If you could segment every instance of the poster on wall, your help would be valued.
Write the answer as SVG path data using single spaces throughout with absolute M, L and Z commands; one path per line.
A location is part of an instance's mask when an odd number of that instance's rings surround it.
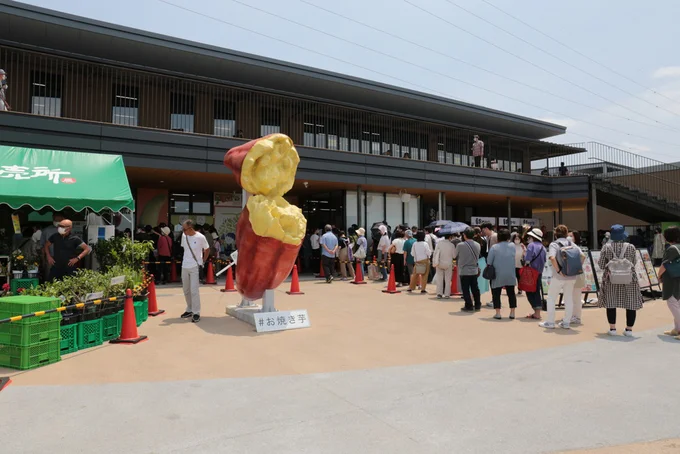
M 236 232 L 236 225 L 242 210 L 239 204 L 239 208 L 221 207 L 215 207 L 215 227 L 220 237 L 222 237 L 230 233 L 235 234 Z
M 223 207 L 242 208 L 242 193 L 234 191 L 235 192 L 221 193 L 214 193 L 214 207 Z
M 137 224 L 143 226 L 147 225 L 156 226 L 162 223 L 168 223 L 168 191 L 163 189 L 141 188 L 137 190 L 137 208 L 136 212 Z
M 652 286 L 659 286 L 659 280 L 650 255 L 648 249 L 639 249 L 639 251 L 642 261 L 644 264 L 650 282 Z

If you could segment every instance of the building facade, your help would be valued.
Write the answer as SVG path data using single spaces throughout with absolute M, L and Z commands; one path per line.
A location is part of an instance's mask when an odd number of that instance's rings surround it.
M 473 217 L 531 219 L 533 209 L 560 215 L 562 209 L 585 209 L 590 194 L 587 176 L 555 178 L 531 174 L 531 162 L 579 152 L 576 148 L 541 141 L 566 131 L 561 126 L 383 84 L 109 24 L 5 0 L 0 0 L 0 67 L 8 73 L 10 112 L 0 112 L 0 144 L 123 155 L 141 223 L 176 222 L 188 216 L 228 229 L 240 208 L 240 193 L 222 162 L 225 151 L 249 139 L 276 132 L 287 133 L 296 143 L 301 159 L 296 183 L 288 198 L 302 208 L 312 228 L 326 223 L 369 226 L 375 222 L 421 225 L 440 218 L 471 222 Z M 479 167 L 473 167 L 472 145 L 475 134 L 485 143 L 485 157 Z

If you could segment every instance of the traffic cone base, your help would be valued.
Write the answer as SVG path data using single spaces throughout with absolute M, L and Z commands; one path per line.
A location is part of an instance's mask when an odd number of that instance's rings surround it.
M 394 265 L 391 265 L 391 267 L 388 282 L 387 289 L 381 291 L 384 293 L 393 294 L 401 293 L 401 291 L 396 289 L 396 281 L 394 269 Z
M 177 274 L 177 267 L 174 258 L 171 262 L 170 278 L 170 282 L 174 283 L 179 282 L 179 280 Z
M 113 344 L 135 344 L 147 340 L 147 336 L 142 335 L 138 335 L 136 320 L 131 290 L 127 289 L 126 294 L 123 318 L 120 334 L 118 338 L 110 341 Z
M 206 273 L 206 277 L 205 284 L 208 285 L 213 285 L 217 284 L 216 280 L 215 279 L 213 267 L 212 260 L 207 261 Z
M 148 316 L 157 316 L 165 312 L 165 310 L 159 309 L 157 303 L 155 283 L 155 278 L 152 274 L 150 282 L 148 289 Z
M 290 290 L 290 291 L 285 292 L 289 295 L 303 295 L 304 293 L 300 291 L 298 271 L 298 269 L 297 265 L 294 265 L 292 272 L 292 276 Z
M 0 391 L 1 391 L 10 384 L 12 383 L 12 380 L 8 377 L 0 377 Z
M 233 275 L 231 266 L 230 268 L 229 266 L 226 273 L 227 273 L 225 283 L 225 288 L 220 290 L 222 292 L 236 292 L 237 290 L 234 285 Z
M 355 279 L 350 283 L 353 284 L 359 285 L 362 284 L 367 284 L 363 277 L 361 262 L 357 260 L 355 271 Z

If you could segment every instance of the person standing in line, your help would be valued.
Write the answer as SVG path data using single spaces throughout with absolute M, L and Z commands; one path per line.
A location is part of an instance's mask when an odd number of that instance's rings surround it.
M 338 255 L 340 270 L 342 276 L 341 280 L 346 281 L 348 276 L 354 280 L 354 272 L 350 258 L 350 251 L 349 242 L 344 231 L 340 231 L 338 249 Z
M 434 251 L 437 243 L 437 238 L 434 232 L 434 228 L 429 226 L 425 228 L 425 240 L 430 248 L 431 251 Z M 427 283 L 431 283 L 434 277 L 435 272 L 434 267 L 430 266 L 430 271 L 427 276 Z M 417 283 L 420 289 L 422 286 L 422 282 Z M 413 235 L 416 237 L 416 234 Z
M 552 277 L 548 292 L 547 303 L 547 319 L 539 324 L 540 328 L 553 329 L 557 326 L 564 329 L 569 329 L 574 307 L 573 298 L 573 291 L 577 276 L 567 276 L 558 261 L 558 257 L 561 253 L 562 249 L 570 246 L 577 247 L 567 239 L 568 233 L 568 228 L 564 225 L 558 225 L 554 231 L 554 236 L 555 240 L 549 245 L 549 251 L 548 255 L 552 268 Z M 557 325 L 555 324 L 556 306 L 556 302 L 559 296 L 562 292 L 565 309 L 565 315 L 563 320 Z M 582 261 L 584 256 L 581 251 Z
M 311 268 L 318 268 L 319 266 L 314 264 L 314 262 L 321 259 L 321 255 L 319 230 L 315 229 L 310 237 L 310 242 L 312 254 L 312 258 L 314 261 Z
M 44 252 L 51 269 L 49 280 L 51 281 L 75 274 L 77 264 L 92 251 L 92 248 L 84 242 L 77 236 L 72 234 L 72 221 L 63 218 L 62 221 L 58 223 L 57 232 L 50 236 L 46 242 L 44 248 Z M 49 251 L 53 250 L 54 255 Z
M 432 255 L 432 251 L 425 239 L 425 234 L 421 231 L 416 236 L 416 243 L 412 246 L 411 253 L 413 254 L 415 262 L 414 269 L 414 273 L 411 277 L 411 280 L 408 292 L 411 293 L 415 290 L 419 277 L 422 286 L 421 289 L 421 294 L 426 294 L 427 279 L 430 269 L 430 260 Z
M 452 241 L 452 234 L 436 244 L 432 262 L 436 270 L 437 292 L 437 299 L 443 298 L 450 299 L 451 293 L 451 286 L 453 271 L 453 264 L 456 248 Z
M 657 228 L 655 234 L 653 243 L 652 258 L 654 262 L 654 266 L 659 267 L 663 260 L 666 250 L 666 242 L 665 235 L 662 233 L 660 228 Z
M 531 304 L 534 313 L 525 317 L 529 319 L 541 320 L 542 300 L 542 276 L 547 258 L 547 254 L 542 244 L 543 238 L 543 234 L 540 229 L 534 228 L 528 232 L 526 236 L 528 244 L 524 258 L 525 266 L 529 266 L 538 272 L 535 292 L 526 292 L 527 301 Z
M 412 230 L 405 231 L 405 238 L 406 240 L 403 247 L 406 261 L 406 271 L 409 277 L 409 283 L 414 271 L 415 261 L 412 254 L 412 247 L 416 241 L 413 234 Z
M 380 267 L 381 274 L 382 276 L 381 281 L 387 280 L 388 268 L 387 270 L 390 244 L 390 239 L 387 227 L 385 224 L 379 226 L 380 238 L 377 248 L 378 252 L 378 264 Z
M 169 236 L 171 232 L 170 227 L 165 226 L 161 228 L 161 236 L 158 240 L 158 258 L 161 263 L 158 268 L 159 270 L 159 275 L 156 279 L 163 285 L 167 284 L 170 280 L 169 274 L 170 268 L 170 263 L 172 256 L 172 240 Z
M 517 282 L 519 282 L 520 276 L 520 271 L 522 267 L 522 260 L 526 252 L 526 247 L 523 243 L 520 234 L 517 232 L 513 232 L 511 235 L 511 240 L 515 247 L 515 269 Z M 518 289 L 517 294 L 522 296 L 522 291 Z
M 572 297 L 574 305 L 573 312 L 570 323 L 572 325 L 582 325 L 583 292 L 586 282 L 585 283 L 586 277 L 585 273 L 578 275 L 573 290 Z M 581 242 L 580 232 L 574 230 L 569 233 L 567 239 L 577 246 L 580 246 Z M 584 261 L 587 257 L 584 253 L 583 255 Z
M 365 262 L 367 258 L 368 246 L 367 240 L 365 236 L 365 228 L 358 228 L 356 230 L 357 240 L 356 238 L 355 249 L 353 255 L 356 261 L 360 262 L 363 277 L 366 278 L 366 266 Z
M 183 291 L 187 305 L 185 311 L 180 318 L 191 318 L 193 323 L 198 323 L 200 320 L 201 304 L 200 297 L 200 270 L 208 258 L 210 251 L 210 246 L 205 236 L 194 229 L 194 224 L 192 220 L 186 220 L 182 225 L 182 235 L 180 240 L 180 244 L 184 251 L 182 263 L 182 281 Z
M 611 233 L 609 232 L 605 232 L 604 238 L 602 242 L 602 248 L 611 241 Z
M 623 226 L 618 224 L 611 227 L 611 242 L 607 243 L 600 252 L 599 267 L 604 271 L 598 297 L 598 303 L 600 307 L 606 308 L 607 318 L 610 325 L 608 335 L 616 335 L 616 308 L 626 309 L 626 327 L 623 334 L 628 337 L 633 337 L 632 329 L 636 320 L 637 311 L 643 308 L 643 301 L 635 269 L 635 265 L 639 255 L 634 245 L 625 241 L 628 236 Z M 617 259 L 627 259 L 630 263 L 630 281 L 626 284 L 618 284 L 612 283 L 611 272 L 608 266 L 610 262 Z
M 492 292 L 493 305 L 496 312 L 493 318 L 499 320 L 502 318 L 501 313 L 501 293 L 504 288 L 509 300 L 510 311 L 509 318 L 514 320 L 517 303 L 515 288 L 517 281 L 515 270 L 516 246 L 510 242 L 511 235 L 509 229 L 501 229 L 498 234 L 498 242 L 490 249 L 487 261 L 487 266 L 493 266 L 495 270 L 495 278 L 491 280 L 490 284 Z
M 405 266 L 406 258 L 404 254 L 404 247 L 405 241 L 404 237 L 405 233 L 401 228 L 397 228 L 395 232 L 395 236 L 390 247 L 390 252 L 391 262 L 394 266 L 395 278 L 397 286 L 406 285 L 410 284 L 410 275 L 408 282 L 406 279 Z
M 472 228 L 468 228 L 463 233 L 463 240 L 456 247 L 455 257 L 457 261 L 458 271 L 465 305 L 461 310 L 466 312 L 481 311 L 481 301 L 478 280 L 480 272 L 479 265 L 479 256 L 481 248 L 479 244 L 474 240 L 475 232 Z
M 488 254 L 490 250 L 498 241 L 497 233 L 493 229 L 494 226 L 491 223 L 487 222 L 481 225 L 481 232 L 486 245 L 485 252 L 487 253 L 483 256 L 487 262 L 488 260 Z M 494 307 L 493 301 L 486 303 L 487 307 Z M 483 288 L 486 290 L 486 283 Z M 482 286 L 479 287 L 482 288 Z
M 663 283 L 662 299 L 666 300 L 674 320 L 674 328 L 664 334 L 675 337 L 675 339 L 680 340 L 680 277 L 673 277 L 667 272 L 666 267 L 670 262 L 674 262 L 680 259 L 680 251 L 678 244 L 680 241 L 680 228 L 673 226 L 666 229 L 663 234 L 665 242 L 669 245 L 664 254 L 662 264 L 659 273 L 659 277 Z
M 326 280 L 326 282 L 330 284 L 334 279 L 333 275 L 336 255 L 338 248 L 338 239 L 332 231 L 332 225 L 326 225 L 324 229 L 326 231 L 319 241 L 322 249 L 321 254 L 322 264 Z

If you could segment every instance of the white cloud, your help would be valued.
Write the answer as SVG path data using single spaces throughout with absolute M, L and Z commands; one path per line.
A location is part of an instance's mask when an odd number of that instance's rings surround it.
M 629 150 L 636 153 L 647 152 L 651 151 L 652 149 L 651 147 L 634 143 L 624 141 L 620 143 L 620 146 L 625 149 Z
M 671 78 L 680 77 L 680 66 L 667 66 L 665 67 L 661 67 L 654 71 L 652 77 L 657 79 L 660 78 Z

